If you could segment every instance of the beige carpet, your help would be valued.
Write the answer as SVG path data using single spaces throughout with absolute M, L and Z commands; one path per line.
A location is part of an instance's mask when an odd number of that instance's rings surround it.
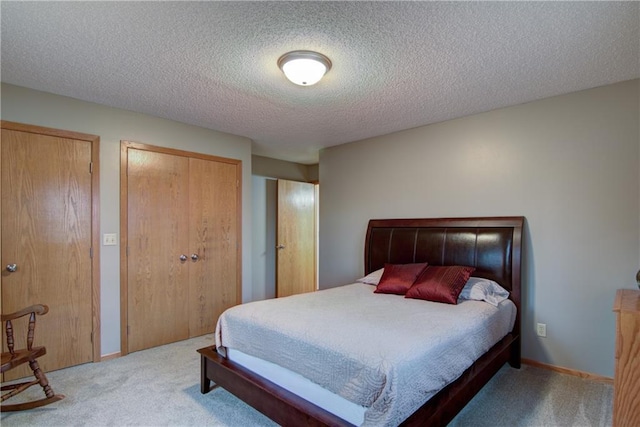
M 224 390 L 216 389 L 203 396 L 199 390 L 200 363 L 197 349 L 214 343 L 210 335 L 131 354 L 121 358 L 99 363 L 91 363 L 46 374 L 56 392 L 68 396 L 64 400 L 42 408 L 16 413 L 1 413 L 1 427 L 20 426 L 251 426 L 275 426 L 271 421 Z M 611 426 L 612 386 L 531 367 L 525 366 L 519 371 L 505 366 L 450 424 L 456 427 L 475 426 Z M 43 396 L 41 389 L 34 387 L 27 393 L 36 398 Z

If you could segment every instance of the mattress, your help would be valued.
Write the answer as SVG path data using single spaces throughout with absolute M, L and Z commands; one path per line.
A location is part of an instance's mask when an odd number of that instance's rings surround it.
M 353 405 L 365 410 L 353 420 L 363 419 L 361 425 L 397 425 L 443 387 L 456 379 L 479 357 L 512 330 L 515 319 L 515 306 L 508 299 L 496 307 L 480 301 L 466 301 L 453 305 L 406 299 L 402 296 L 373 293 L 374 286 L 358 283 L 312 293 L 245 304 L 228 309 L 219 319 L 216 330 L 216 347 L 225 355 L 227 349 L 236 350 L 246 355 L 286 369 Z

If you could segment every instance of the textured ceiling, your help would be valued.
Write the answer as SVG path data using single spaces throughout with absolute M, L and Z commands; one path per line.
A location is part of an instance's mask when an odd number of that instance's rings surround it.
M 636 2 L 152 2 L 1 2 L 1 75 L 4 82 L 171 119 L 251 138 L 255 154 L 303 163 L 317 163 L 318 149 L 555 95 L 640 77 L 640 4 Z M 315 50 L 329 56 L 334 66 L 316 86 L 302 88 L 287 81 L 275 63 L 284 52 L 298 49 Z

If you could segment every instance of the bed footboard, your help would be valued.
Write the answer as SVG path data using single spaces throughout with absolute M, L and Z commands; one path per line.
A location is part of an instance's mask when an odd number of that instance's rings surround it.
M 331 426 L 342 427 L 353 426 L 350 423 L 292 393 L 218 354 L 214 347 L 207 347 L 197 350 L 201 355 L 201 391 L 204 395 L 210 391 L 212 382 L 228 391 L 282 426 Z

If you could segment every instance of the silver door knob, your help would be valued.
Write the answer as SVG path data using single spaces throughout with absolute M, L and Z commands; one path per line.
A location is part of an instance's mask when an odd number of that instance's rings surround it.
M 9 272 L 16 272 L 17 270 L 17 265 L 15 264 L 9 264 L 6 266 L 6 270 Z
M 199 257 L 197 254 L 193 253 L 192 255 L 191 253 L 191 258 L 194 262 L 197 261 L 198 261 Z
M 181 254 L 183 255 L 180 255 L 179 260 L 183 262 L 187 260 L 187 256 L 185 254 Z
M 285 245 L 279 244 L 281 245 L 277 245 L 276 248 L 277 249 L 284 249 L 285 247 Z

